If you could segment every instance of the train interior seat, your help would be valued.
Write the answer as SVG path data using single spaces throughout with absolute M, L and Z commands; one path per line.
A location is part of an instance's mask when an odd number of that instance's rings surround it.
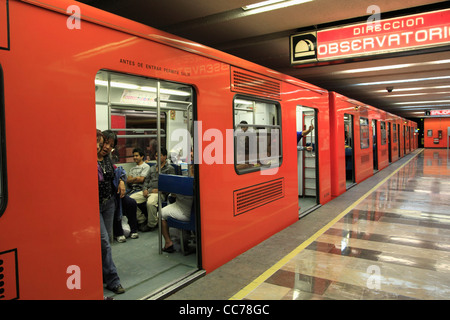
M 169 175 L 163 174 L 159 175 L 158 187 L 160 191 L 167 192 L 189 196 L 194 196 L 193 188 L 193 184 L 194 178 L 190 177 Z M 188 231 L 190 235 L 190 233 L 195 232 L 195 205 L 193 201 L 191 209 L 190 221 L 182 221 L 175 219 L 171 217 L 168 217 L 167 222 L 170 227 L 182 230 L 180 231 L 180 240 L 181 250 L 184 255 L 191 253 L 188 249 L 187 243 L 188 239 L 185 239 L 185 232 L 183 231 Z

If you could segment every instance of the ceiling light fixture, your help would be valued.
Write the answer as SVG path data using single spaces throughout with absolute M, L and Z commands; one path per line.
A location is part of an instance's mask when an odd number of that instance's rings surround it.
M 129 89 L 142 91 L 156 93 L 157 91 L 156 87 L 142 86 L 143 87 L 136 85 L 127 83 L 117 82 L 111 81 L 110 83 L 111 87 L 125 89 Z M 160 93 L 172 95 L 183 96 L 189 96 L 192 95 L 188 92 L 177 90 L 160 88 Z M 108 86 L 108 81 L 95 79 L 95 84 L 97 85 L 104 86 Z
M 250 5 L 242 7 L 243 10 L 249 13 L 254 14 L 270 11 L 279 9 L 304 3 L 314 1 L 312 0 L 267 0 L 269 1 L 264 1 Z
M 395 90 L 396 92 L 413 91 L 425 90 L 440 89 L 446 89 L 450 88 L 450 85 L 445 85 L 443 86 L 439 86 L 421 87 L 401 88 L 396 88 Z M 384 90 L 377 90 L 375 91 L 372 92 L 384 93 L 386 91 Z
M 420 101 L 406 102 L 402 102 L 394 103 L 398 105 L 413 104 L 425 104 L 442 103 L 450 103 L 450 100 L 436 100 L 432 101 Z
M 355 86 L 360 86 L 379 85 L 393 84 L 400 83 L 404 83 L 417 82 L 424 81 L 439 80 L 450 79 L 450 76 L 440 76 L 438 77 L 423 78 L 407 79 L 399 80 L 385 81 L 375 82 L 359 83 L 352 85 Z
M 388 98 L 394 98 L 410 96 L 417 96 L 426 95 L 430 95 L 430 93 L 411 93 L 409 94 L 405 94 L 387 95 L 383 97 Z M 448 92 L 434 92 L 433 94 L 435 95 L 450 94 L 450 92 L 446 91 Z
M 443 60 L 438 60 L 418 63 L 400 64 L 375 67 L 362 68 L 339 71 L 335 72 L 337 74 L 341 74 L 371 72 L 389 70 L 394 69 L 398 69 L 412 67 L 417 67 L 430 65 L 441 64 L 445 64 L 450 63 L 450 59 L 445 59 Z
M 265 6 L 275 4 L 280 2 L 284 2 L 286 0 L 266 0 L 268 1 L 257 2 L 259 3 L 252 4 L 242 7 L 242 9 L 246 11 L 249 10 Z
M 413 66 L 413 64 L 400 64 L 396 65 L 392 65 L 377 67 L 373 67 L 356 69 L 352 69 L 335 72 L 338 74 L 358 73 L 367 72 L 372 72 L 379 71 L 396 69 L 405 68 Z

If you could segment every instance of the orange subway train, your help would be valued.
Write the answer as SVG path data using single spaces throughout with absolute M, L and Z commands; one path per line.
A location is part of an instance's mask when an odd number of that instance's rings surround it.
M 361 182 L 417 148 L 417 123 L 392 114 L 344 96 L 335 92 L 329 92 L 330 104 L 331 157 L 332 161 L 332 197 L 337 197 L 356 184 Z
M 0 146 L 1 150 L 0 257 L 1 274 L 0 299 L 102 299 L 109 294 L 102 281 L 98 177 L 95 160 L 95 129 L 111 130 L 117 134 L 117 142 L 111 155 L 115 165 L 128 171 L 134 166 L 133 151 L 137 146 L 145 151 L 145 158 L 151 166 L 158 162 L 156 155 L 165 148 L 177 175 L 187 175 L 186 168 L 192 164 L 194 175 L 194 229 L 179 232 L 181 244 L 185 239 L 187 247 L 170 254 L 161 251 L 161 228 L 151 232 L 139 232 L 139 239 L 129 239 L 124 243 L 112 242 L 112 254 L 128 299 L 150 299 L 214 270 L 323 205 L 346 190 L 346 177 L 352 178 L 350 184 L 358 183 L 417 148 L 417 124 L 294 78 L 230 55 L 74 1 L 63 0 L 1 1 L 0 63 L 1 67 Z M 299 131 L 311 131 L 300 139 Z M 347 152 L 352 159 L 347 168 Z

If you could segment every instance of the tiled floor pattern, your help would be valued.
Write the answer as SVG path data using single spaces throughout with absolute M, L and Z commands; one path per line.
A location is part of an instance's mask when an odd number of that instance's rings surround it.
M 306 247 L 244 297 L 249 300 L 264 299 L 396 299 L 450 299 L 450 163 L 445 150 L 424 150 L 388 180 Z

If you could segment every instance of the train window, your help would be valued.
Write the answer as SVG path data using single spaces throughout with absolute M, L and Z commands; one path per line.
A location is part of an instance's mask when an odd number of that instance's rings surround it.
M 369 131 L 369 120 L 366 118 L 361 117 L 360 120 L 360 139 L 361 149 L 364 149 L 369 148 L 370 142 L 369 136 L 370 138 Z
M 190 130 L 192 115 L 193 91 L 191 87 L 186 85 L 165 81 L 101 70 L 97 74 L 95 79 L 96 93 L 97 128 L 102 130 L 111 129 L 117 133 L 118 141 L 112 155 L 115 161 L 120 163 L 133 162 L 132 149 L 139 147 L 146 152 L 147 160 L 156 160 L 157 144 L 157 102 L 160 101 L 160 126 L 161 146 L 166 148 L 170 152 L 172 147 L 179 143 L 170 141 L 169 132 L 180 128 Z
M 5 126 L 4 90 L 3 71 L 0 64 L 0 218 L 4 212 L 6 208 L 8 198 L 7 187 L 6 153 Z
M 281 163 L 282 158 L 281 133 L 281 109 L 279 104 L 275 102 L 262 100 L 241 96 L 236 96 L 234 100 L 234 106 L 233 110 L 234 114 L 235 150 L 235 168 L 237 173 L 240 174 L 278 167 Z
M 381 140 L 381 145 L 385 145 L 387 141 L 386 136 L 386 122 L 382 121 L 380 121 Z

